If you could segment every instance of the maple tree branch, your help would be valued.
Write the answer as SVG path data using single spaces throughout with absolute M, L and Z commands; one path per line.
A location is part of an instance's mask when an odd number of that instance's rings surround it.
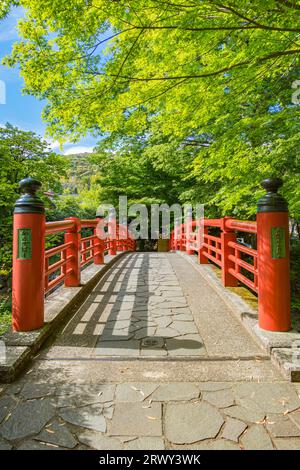
M 152 81 L 175 80 L 180 80 L 188 78 L 203 78 L 216 76 L 223 73 L 229 72 L 233 69 L 248 65 L 251 65 L 255 63 L 259 63 L 267 61 L 277 57 L 283 57 L 283 56 L 299 54 L 300 53 L 300 49 L 296 49 L 294 50 L 289 50 L 277 52 L 272 53 L 265 56 L 260 57 L 254 61 L 249 60 L 240 62 L 224 68 L 214 71 L 202 74 L 194 74 L 182 76 L 156 77 L 136 77 L 123 75 L 119 75 L 119 78 L 125 79 L 131 81 L 145 81 L 143 82 Z M 117 74 L 108 74 L 104 72 L 96 73 L 96 74 L 109 76 L 110 77 L 115 77 Z
M 288 0 L 275 0 L 279 3 L 289 8 L 300 10 L 300 5 L 295 4 Z

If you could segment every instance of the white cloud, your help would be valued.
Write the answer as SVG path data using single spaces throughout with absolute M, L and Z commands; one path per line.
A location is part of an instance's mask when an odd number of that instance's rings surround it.
M 93 147 L 85 146 L 74 146 L 67 149 L 67 150 L 62 153 L 65 155 L 69 155 L 83 153 L 92 153 L 93 151 Z
M 52 140 L 46 139 L 46 143 L 47 142 L 50 149 L 53 150 L 58 150 L 56 151 L 60 150 L 60 143 L 58 141 L 54 141 Z

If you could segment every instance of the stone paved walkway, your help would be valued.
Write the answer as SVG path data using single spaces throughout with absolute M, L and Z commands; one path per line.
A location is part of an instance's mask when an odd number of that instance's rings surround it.
M 192 269 L 184 259 L 174 254 L 131 254 L 121 259 L 99 284 L 90 297 L 58 335 L 53 343 L 44 348 L 28 370 L 13 384 L 0 387 L 0 449 L 85 449 L 122 450 L 190 449 L 300 449 L 300 385 L 287 383 L 265 354 L 233 316 L 224 303 L 196 270 Z
M 0 398 L 0 449 L 88 449 L 109 450 L 122 449 L 126 450 L 185 449 L 226 449 L 230 450 L 251 449 L 300 449 L 300 409 L 299 388 L 283 382 L 274 383 L 186 382 L 160 383 L 155 382 L 106 384 L 69 384 L 59 384 L 31 381 L 27 380 L 7 388 Z

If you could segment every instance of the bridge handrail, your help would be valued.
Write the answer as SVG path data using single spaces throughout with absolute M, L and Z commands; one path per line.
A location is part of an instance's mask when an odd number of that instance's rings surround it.
M 81 219 L 81 227 L 87 228 L 96 227 L 99 222 L 99 220 L 97 219 Z
M 242 221 L 229 218 L 225 220 L 225 227 L 230 230 L 233 230 L 241 232 L 257 234 L 257 222 L 255 221 Z
M 62 221 L 54 221 L 46 222 L 45 225 L 45 234 L 48 235 L 66 231 L 70 229 L 75 227 L 74 221 L 70 220 L 64 220 Z
M 64 243 L 45 251 L 45 295 L 64 281 L 66 287 L 75 287 L 80 285 L 80 277 L 81 269 L 91 262 L 98 264 L 104 264 L 104 254 L 116 255 L 116 251 L 132 251 L 134 248 L 134 244 L 127 227 L 122 226 L 113 221 L 108 222 L 108 232 L 105 238 L 100 240 L 97 234 L 97 227 L 99 223 L 99 219 L 78 219 L 74 217 L 63 221 L 45 222 L 45 235 L 60 233 L 64 233 Z M 93 234 L 85 237 L 81 236 L 81 228 L 93 228 Z M 113 239 L 110 235 L 110 230 L 114 230 L 118 239 Z M 55 258 L 51 264 L 51 257 Z M 48 279 L 50 275 L 53 279 Z M 56 259 L 59 255 L 60 259 Z

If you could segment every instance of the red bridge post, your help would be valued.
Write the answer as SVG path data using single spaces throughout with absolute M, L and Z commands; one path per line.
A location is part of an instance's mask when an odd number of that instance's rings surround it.
M 184 228 L 186 247 L 186 253 L 191 256 L 194 252 L 191 241 L 193 240 L 194 233 L 193 232 L 193 216 L 192 209 L 188 207 L 184 224 Z
M 208 259 L 204 254 L 206 251 L 206 247 L 204 246 L 205 240 L 205 235 L 208 235 L 208 228 L 206 227 L 201 228 L 201 226 L 199 227 L 198 238 L 199 249 L 198 254 L 198 260 L 199 264 L 209 264 L 209 260 Z M 202 247 L 201 244 L 201 235 L 200 230 L 203 230 L 202 243 Z
M 71 220 L 74 222 L 74 226 L 65 233 L 65 243 L 71 243 L 71 246 L 67 248 L 66 253 L 67 259 L 69 259 L 66 265 L 67 273 L 65 280 L 65 287 L 79 287 L 81 280 L 81 272 L 80 268 L 81 258 L 81 220 L 75 217 L 71 217 L 65 220 Z
M 278 189 L 282 186 L 282 180 L 278 178 L 270 178 L 263 181 L 261 185 L 268 193 L 258 201 L 257 222 L 258 273 L 259 324 L 260 327 L 266 330 L 281 332 L 287 331 L 291 328 L 290 307 L 290 278 L 289 255 L 289 229 L 288 208 L 287 203 L 284 198 L 277 193 Z
M 12 323 L 14 331 L 31 331 L 42 327 L 44 322 L 44 282 L 45 272 L 44 268 L 45 246 L 45 211 L 43 201 L 35 194 L 41 187 L 41 183 L 31 178 L 26 178 L 20 182 L 20 188 L 24 194 L 16 201 L 14 212 L 13 233 L 13 263 L 12 296 Z
M 181 224 L 180 229 L 179 249 L 179 250 L 185 252 L 186 250 L 186 236 L 184 226 L 184 224 Z
M 111 211 L 109 215 L 108 225 L 108 229 L 109 249 L 109 255 L 113 256 L 116 255 L 117 245 L 116 237 L 117 235 L 116 221 L 116 217 L 113 211 Z

